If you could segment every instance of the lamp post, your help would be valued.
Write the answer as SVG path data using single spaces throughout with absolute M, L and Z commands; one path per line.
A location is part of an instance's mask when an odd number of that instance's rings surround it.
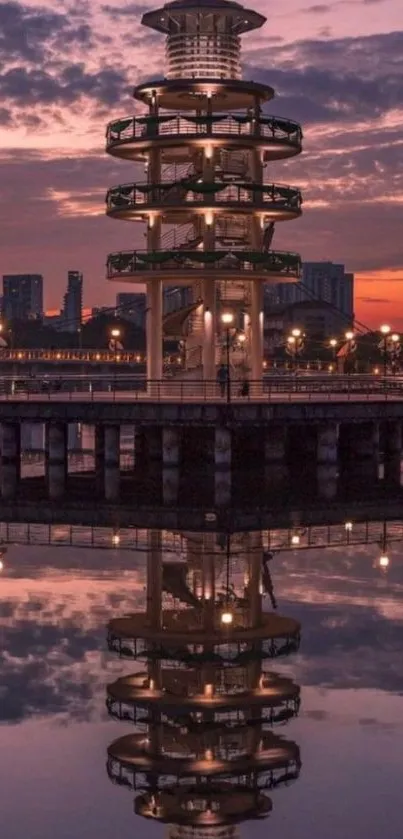
M 117 354 L 117 350 L 121 348 L 121 345 L 119 340 L 121 335 L 121 330 L 118 328 L 112 328 L 110 332 L 110 336 L 109 347 L 114 353 L 114 385 L 113 389 L 115 394 L 116 389 L 117 371 L 117 360 L 118 358 Z
M 400 343 L 400 335 L 396 333 L 391 333 L 390 325 L 384 324 L 379 328 L 382 336 L 379 347 L 382 349 L 383 361 L 383 374 L 385 378 L 387 376 L 388 358 L 390 358 L 392 364 L 393 372 L 395 372 L 395 364 L 401 348 Z
M 388 347 L 388 337 L 391 331 L 390 325 L 384 324 L 380 326 L 380 330 L 382 337 L 383 366 L 383 374 L 385 378 L 387 375 Z
M 234 317 L 233 312 L 223 312 L 221 315 L 221 321 L 225 328 L 226 336 L 226 383 L 227 403 L 230 403 L 231 399 L 230 367 L 230 330 L 233 323 Z M 224 379 L 220 378 L 220 383 L 224 383 Z
M 347 344 L 347 358 L 349 358 L 351 354 L 355 351 L 356 346 L 355 341 L 355 335 L 353 330 L 349 330 L 345 332 L 345 337 Z M 350 370 L 348 367 L 347 371 L 349 374 Z
M 331 338 L 329 342 L 329 345 L 331 349 L 332 353 L 332 359 L 334 363 L 336 361 L 336 357 L 337 343 L 338 345 L 337 339 L 333 338 Z
M 299 354 L 302 350 L 304 345 L 304 336 L 299 328 L 294 328 L 291 332 L 287 339 L 287 343 L 286 347 L 287 351 L 292 358 L 292 369 L 296 369 L 297 365 L 297 359 Z

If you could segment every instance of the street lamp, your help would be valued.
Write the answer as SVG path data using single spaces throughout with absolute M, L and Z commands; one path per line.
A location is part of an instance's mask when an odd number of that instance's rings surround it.
M 232 312 L 224 311 L 221 315 L 221 322 L 225 328 L 226 336 L 226 364 L 225 381 L 222 377 L 219 382 L 224 385 L 226 379 L 227 389 L 227 402 L 230 403 L 231 399 L 230 372 L 230 330 L 234 320 L 234 316 Z
M 388 347 L 388 337 L 391 331 L 391 326 L 384 324 L 380 326 L 380 331 L 383 337 L 382 345 L 383 349 L 383 374 L 385 378 L 387 374 Z
M 117 368 L 117 362 L 118 358 L 117 354 L 117 350 L 121 348 L 121 345 L 119 340 L 121 335 L 121 330 L 118 328 L 112 328 L 110 331 L 110 337 L 109 346 L 110 350 L 114 352 L 114 393 L 116 390 Z
M 287 351 L 290 356 L 291 354 L 293 368 L 296 367 L 296 363 L 298 355 L 302 350 L 304 345 L 303 334 L 299 328 L 294 328 L 291 332 L 287 339 Z
M 331 338 L 329 342 L 329 345 L 332 351 L 332 358 L 334 362 L 336 359 L 337 340 L 338 339 L 332 338 Z
M 355 334 L 353 330 L 347 330 L 345 333 L 345 339 L 347 343 L 347 360 L 356 348 L 355 339 Z M 347 372 L 344 366 L 344 372 L 350 373 L 350 365 L 348 365 Z
M 401 348 L 400 343 L 400 335 L 396 333 L 391 333 L 391 327 L 385 324 L 380 327 L 380 331 L 382 336 L 379 346 L 382 350 L 383 358 L 383 373 L 385 378 L 387 374 L 388 358 L 389 356 L 392 366 L 393 372 L 395 372 L 396 359 L 400 353 Z

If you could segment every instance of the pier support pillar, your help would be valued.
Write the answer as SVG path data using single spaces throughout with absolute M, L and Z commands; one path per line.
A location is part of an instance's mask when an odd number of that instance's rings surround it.
M 141 426 L 135 426 L 134 439 L 134 464 L 136 469 L 144 467 L 146 460 L 146 438 L 144 428 Z
M 150 466 L 154 465 L 157 463 L 161 463 L 162 459 L 162 429 L 157 426 L 149 426 L 144 429 L 146 444 L 147 456 Z
M 106 425 L 104 429 L 104 482 L 105 500 L 113 502 L 119 499 L 120 489 L 120 425 Z
M 349 425 L 343 429 L 344 469 L 346 474 L 352 471 L 360 481 L 375 481 L 378 477 L 379 455 L 379 424 L 373 421 L 368 421 Z
M 61 498 L 65 495 L 68 472 L 68 427 L 66 423 L 54 421 L 50 421 L 47 425 L 46 430 L 46 476 L 49 498 L 52 502 Z
M 104 471 L 105 449 L 105 440 L 104 425 L 96 425 L 94 431 L 94 460 L 95 482 L 95 490 L 98 495 L 104 495 Z
M 318 427 L 317 432 L 317 471 L 318 493 L 321 498 L 331 500 L 336 496 L 337 492 L 338 464 L 338 427 L 336 423 L 329 422 Z
M 264 432 L 264 453 L 265 475 L 265 481 L 271 484 L 280 483 L 286 479 L 288 474 L 288 467 L 286 457 L 286 428 L 282 425 L 270 425 Z
M 163 492 L 163 504 L 174 504 L 177 502 L 179 486 L 179 470 L 180 448 L 180 442 L 179 429 L 172 427 L 165 427 L 162 432 L 162 448 L 163 470 L 162 478 Z
M 20 447 L 21 431 L 19 423 L 11 422 L 6 422 L 2 424 L 1 435 L 2 439 L 1 454 L 1 494 L 3 499 L 8 500 L 14 499 L 17 493 L 20 477 Z
M 390 421 L 385 424 L 384 433 L 384 480 L 391 485 L 400 485 L 401 479 L 402 434 L 402 423 L 399 421 Z
M 228 428 L 217 427 L 215 430 L 215 448 L 214 452 L 215 458 L 215 501 L 217 505 L 224 506 L 230 502 L 231 494 L 231 462 L 232 458 L 231 443 L 231 432 Z

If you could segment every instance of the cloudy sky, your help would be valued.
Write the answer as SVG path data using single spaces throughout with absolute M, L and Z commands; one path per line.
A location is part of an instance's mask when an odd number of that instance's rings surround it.
M 140 28 L 140 16 L 150 5 L 62 0 L 40 4 L 29 2 L 0 2 L 0 136 L 2 273 L 38 271 L 44 274 L 46 306 L 59 306 L 68 268 L 84 270 L 86 305 L 109 304 L 123 287 L 104 280 L 106 253 L 142 244 L 140 226 L 114 222 L 103 215 L 106 187 L 136 177 L 132 164 L 108 158 L 104 152 L 105 126 L 109 119 L 133 113 L 132 88 L 138 81 L 163 75 L 163 37 Z M 328 259 L 345 263 L 347 268 L 357 273 L 356 312 L 361 321 L 374 325 L 386 319 L 396 328 L 403 328 L 403 128 L 403 36 L 400 0 L 346 0 L 310 5 L 308 0 L 285 0 L 276 4 L 255 0 L 254 6 L 269 18 L 263 29 L 244 37 L 244 76 L 272 84 L 278 94 L 268 110 L 302 121 L 305 137 L 304 153 L 300 158 L 272 166 L 272 179 L 301 186 L 305 199 L 303 219 L 283 226 L 276 236 L 276 246 L 300 251 L 304 259 Z

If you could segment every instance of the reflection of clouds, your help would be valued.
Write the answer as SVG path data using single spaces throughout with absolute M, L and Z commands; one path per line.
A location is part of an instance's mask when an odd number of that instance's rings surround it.
M 33 715 L 57 714 L 60 719 L 96 719 L 104 712 L 104 683 L 127 671 L 128 665 L 104 656 L 106 620 L 144 605 L 145 555 L 130 566 L 129 555 L 124 560 L 113 552 L 12 548 L 7 560 L 9 575 L 1 578 L 0 629 L 2 644 L 0 656 L 0 718 L 14 722 Z M 403 564 L 396 548 L 390 575 L 382 578 L 372 566 L 377 547 L 337 549 L 277 554 L 271 566 L 280 610 L 302 622 L 303 640 L 300 654 L 283 665 L 300 684 L 347 689 L 375 688 L 391 692 L 403 692 L 402 666 Z M 362 719 L 372 718 L 369 712 Z

